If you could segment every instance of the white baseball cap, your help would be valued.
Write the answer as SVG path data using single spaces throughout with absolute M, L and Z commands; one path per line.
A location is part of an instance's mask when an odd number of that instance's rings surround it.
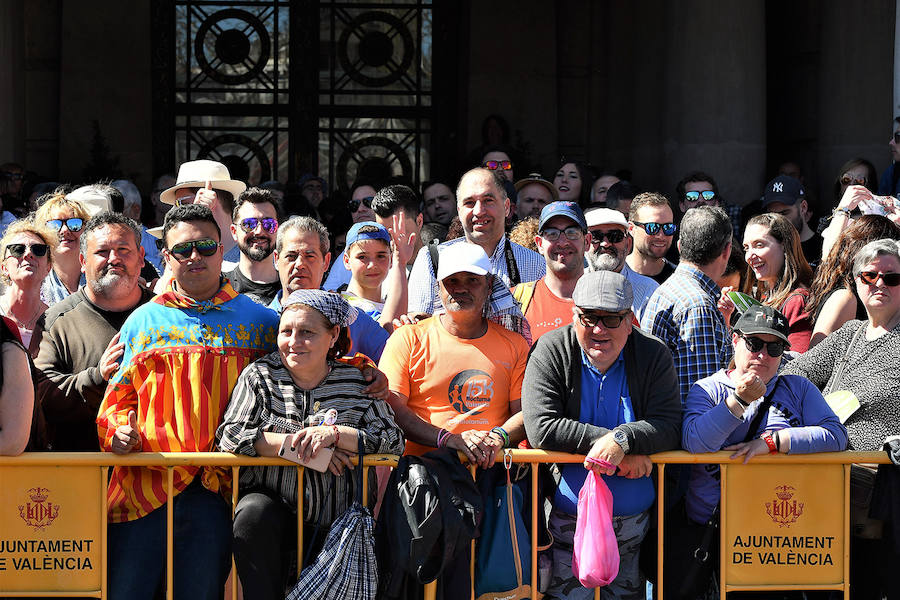
M 439 261 L 436 280 L 441 281 L 451 275 L 461 272 L 467 272 L 479 275 L 490 274 L 492 269 L 489 258 L 481 246 L 467 242 L 460 242 L 439 249 Z
M 584 213 L 588 228 L 600 225 L 619 225 L 627 229 L 628 224 L 622 212 L 607 208 L 595 208 Z

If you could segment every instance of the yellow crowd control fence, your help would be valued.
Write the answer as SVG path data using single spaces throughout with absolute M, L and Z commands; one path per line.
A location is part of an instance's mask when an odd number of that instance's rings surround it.
M 845 452 L 799 455 L 770 455 L 755 457 L 746 466 L 729 458 L 730 453 L 693 454 L 677 451 L 650 456 L 659 468 L 658 504 L 664 505 L 666 464 L 717 464 L 721 465 L 720 589 L 723 599 L 727 591 L 758 590 L 839 590 L 849 597 L 850 466 L 855 463 L 882 464 L 890 462 L 883 452 Z M 0 597 L 107 597 L 106 570 L 106 489 L 109 468 L 114 465 L 166 467 L 169 507 L 173 499 L 173 468 L 179 466 L 213 466 L 230 468 L 237 483 L 241 466 L 282 465 L 299 469 L 297 515 L 303 515 L 303 469 L 279 458 L 243 457 L 225 453 L 136 453 L 124 456 L 101 453 L 30 453 L 17 457 L 0 457 Z M 537 450 L 507 450 L 506 455 L 515 464 L 582 463 L 584 456 Z M 166 588 L 168 600 L 173 599 L 173 510 L 167 510 Z M 532 532 L 538 528 L 538 470 L 531 468 Z M 531 598 L 541 598 L 538 589 L 538 553 L 534 539 L 531 546 Z M 372 455 L 363 458 L 366 466 L 396 467 L 398 456 Z M 303 521 L 297 518 L 297 555 L 302 557 Z M 657 594 L 661 600 L 665 593 L 660 559 Z M 425 600 L 435 598 L 435 584 L 425 586 Z M 659 532 L 664 532 L 664 511 L 659 511 Z M 233 507 L 238 502 L 238 485 L 233 486 Z M 656 542 L 662 557 L 663 535 Z M 237 596 L 237 586 L 232 586 L 231 599 Z

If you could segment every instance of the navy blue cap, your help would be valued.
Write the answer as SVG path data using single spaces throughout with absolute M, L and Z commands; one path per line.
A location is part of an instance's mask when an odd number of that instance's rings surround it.
M 767 184 L 762 201 L 762 207 L 765 208 L 773 203 L 781 203 L 792 206 L 800 200 L 804 198 L 804 190 L 802 185 L 798 179 L 787 175 L 779 175 Z
M 353 244 L 360 241 L 369 240 L 380 240 L 390 244 L 391 240 L 390 234 L 384 226 L 372 221 L 363 221 L 355 224 L 351 227 L 346 236 L 345 248 L 349 248 Z M 359 232 L 364 227 L 372 227 L 377 229 L 373 231 Z
M 545 205 L 541 211 L 538 228 L 538 232 L 542 231 L 547 221 L 557 216 L 563 216 L 569 218 L 580 227 L 583 231 L 587 232 L 587 224 L 582 210 L 577 203 L 570 201 L 557 201 Z

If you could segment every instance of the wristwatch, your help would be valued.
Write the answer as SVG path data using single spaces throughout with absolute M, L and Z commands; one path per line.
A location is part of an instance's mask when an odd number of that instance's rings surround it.
M 626 433 L 622 430 L 618 429 L 613 429 L 613 438 L 616 443 L 620 446 L 626 455 L 629 451 L 630 447 Z

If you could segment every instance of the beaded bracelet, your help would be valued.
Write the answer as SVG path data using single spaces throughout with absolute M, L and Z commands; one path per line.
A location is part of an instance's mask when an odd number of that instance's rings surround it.
M 500 437 L 503 442 L 503 447 L 506 448 L 510 446 L 510 439 L 508 434 L 503 428 L 498 426 L 499 427 L 494 427 L 489 431 L 492 433 L 496 433 Z

